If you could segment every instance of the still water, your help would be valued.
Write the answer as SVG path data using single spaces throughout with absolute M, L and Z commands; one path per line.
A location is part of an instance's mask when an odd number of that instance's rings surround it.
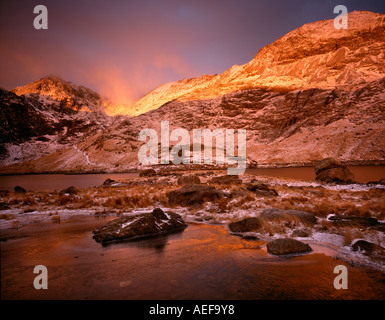
M 385 274 L 365 267 L 353 266 L 344 261 L 333 258 L 333 252 L 326 254 L 323 249 L 311 243 L 313 251 L 306 255 L 282 258 L 268 254 L 264 241 L 246 240 L 236 236 L 229 235 L 227 228 L 221 225 L 191 224 L 182 232 L 154 238 L 124 242 L 103 246 L 92 240 L 92 230 L 112 219 L 112 217 L 75 217 L 59 224 L 48 223 L 32 224 L 18 230 L 6 229 L 1 236 L 8 240 L 1 243 L 1 299 L 248 299 L 385 299 Z M 344 265 L 348 268 L 349 286 L 348 290 L 336 290 L 332 284 L 336 276 L 333 272 L 335 265 Z M 48 290 L 35 290 L 33 286 L 34 276 L 33 270 L 36 265 L 45 265 L 48 270 Z
M 13 188 L 17 185 L 21 186 L 29 191 L 60 190 L 72 186 L 79 188 L 83 188 L 99 186 L 108 178 L 116 180 L 133 178 L 138 177 L 138 173 L 121 173 L 119 174 L 86 174 L 74 175 L 56 174 L 24 175 L 0 176 L 0 190 L 6 190 L 13 191 Z M 250 174 L 297 179 L 307 181 L 315 181 L 314 167 L 291 167 L 289 168 L 263 168 L 249 169 L 245 172 Z M 377 181 L 385 177 L 385 166 L 350 166 L 349 168 L 354 175 L 358 183 L 365 183 L 371 181 Z

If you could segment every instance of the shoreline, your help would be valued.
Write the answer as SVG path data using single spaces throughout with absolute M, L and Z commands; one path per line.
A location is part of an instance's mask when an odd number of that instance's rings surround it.
M 184 171 L 200 171 L 204 170 L 211 171 L 218 171 L 227 170 L 229 166 L 222 166 L 198 164 L 198 165 L 189 164 L 185 165 L 162 165 L 158 164 L 144 167 L 139 167 L 122 170 L 98 170 L 94 169 L 78 171 L 66 170 L 59 170 L 32 172 L 3 172 L 8 166 L 1 168 L 0 169 L 0 176 L 29 175 L 56 174 L 74 175 L 91 174 L 114 174 L 135 173 L 139 173 L 140 170 L 147 168 L 152 168 L 156 170 L 165 172 Z M 246 168 L 246 171 L 256 169 L 273 169 L 296 168 L 304 168 L 313 167 L 320 161 L 318 161 L 291 163 L 279 163 L 275 164 L 267 163 L 259 163 L 256 165 L 251 165 Z M 385 166 L 385 160 L 349 160 L 340 162 L 346 166 L 352 167 L 363 166 L 378 166 L 380 167 Z

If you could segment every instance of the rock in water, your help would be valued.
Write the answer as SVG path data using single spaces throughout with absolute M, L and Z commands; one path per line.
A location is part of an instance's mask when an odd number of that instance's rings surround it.
M 310 246 L 309 245 L 297 240 L 288 238 L 280 238 L 282 239 L 277 239 L 272 241 L 267 244 L 267 249 L 269 253 L 276 255 L 280 255 L 291 254 L 308 252 L 312 250 Z
M 105 243 L 118 240 L 139 238 L 153 236 L 160 234 L 184 230 L 187 226 L 179 214 L 171 213 L 165 213 L 162 209 L 157 208 L 150 213 L 146 213 L 132 216 L 124 216 L 109 222 L 93 231 L 95 241 L 101 243 Z
M 355 178 L 348 168 L 339 161 L 331 158 L 326 158 L 321 161 L 315 166 L 316 180 L 319 181 L 323 181 L 329 183 L 335 182 L 336 183 L 348 183 L 346 184 L 354 183 Z
M 109 186 L 116 182 L 115 180 L 108 178 L 104 181 L 103 186 Z

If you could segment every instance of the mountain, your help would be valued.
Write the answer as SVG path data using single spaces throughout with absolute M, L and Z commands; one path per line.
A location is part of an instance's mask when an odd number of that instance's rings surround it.
M 119 118 L 110 126 L 82 140 L 75 145 L 35 160 L 2 168 L 0 172 L 87 171 L 123 171 L 138 166 L 138 151 L 143 142 L 138 141 L 139 132 L 146 128 L 156 129 L 160 140 L 160 124 L 162 120 L 169 121 L 171 130 L 182 127 L 191 133 L 194 128 L 247 129 L 247 160 L 249 164 L 255 161 L 264 166 L 310 165 L 326 157 L 332 157 L 340 160 L 359 164 L 368 163 L 385 163 L 385 36 L 385 15 L 362 11 L 348 13 L 349 29 L 336 30 L 332 19 L 307 24 L 295 30 L 260 50 L 250 62 L 242 66 L 234 66 L 220 75 L 206 75 L 199 78 L 187 79 L 163 85 L 146 95 L 133 106 L 135 118 Z
M 108 114 L 109 107 L 112 107 L 110 102 L 103 98 L 97 93 L 88 88 L 66 81 L 56 76 L 47 76 L 24 86 L 18 87 L 12 90 L 17 96 L 25 95 L 39 100 L 43 104 L 54 104 L 58 105 L 58 103 L 76 111 L 81 111 L 94 112 Z
M 0 117 L 1 125 L 0 130 L 1 134 L 0 141 L 0 164 L 4 165 L 36 159 L 55 152 L 67 147 L 72 146 L 86 138 L 106 128 L 113 123 L 114 118 L 107 115 L 105 111 L 106 102 L 96 93 L 89 89 L 82 86 L 78 86 L 57 77 L 49 76 L 21 87 L 17 87 L 12 91 L 0 90 Z
M 385 71 L 384 58 L 384 35 L 385 15 L 366 11 L 356 11 L 348 14 L 348 29 L 335 29 L 333 20 L 325 20 L 307 24 L 290 32 L 270 45 L 263 47 L 250 62 L 240 66 L 235 65 L 220 75 L 207 75 L 197 78 L 178 81 L 160 86 L 135 103 L 133 107 L 135 114 L 143 113 L 157 108 L 171 100 L 186 101 L 215 98 L 222 95 L 240 90 L 254 88 L 261 88 L 279 90 L 297 90 L 311 88 L 333 88 L 337 86 L 358 84 L 380 79 L 384 76 Z

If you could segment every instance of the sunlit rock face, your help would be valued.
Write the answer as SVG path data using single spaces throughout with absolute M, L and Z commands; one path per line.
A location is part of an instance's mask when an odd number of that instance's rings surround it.
M 175 100 L 186 101 L 211 98 L 246 88 L 261 88 L 279 90 L 295 90 L 309 88 L 333 88 L 337 86 L 346 85 L 362 84 L 383 78 L 385 71 L 385 42 L 384 38 L 385 26 L 385 15 L 364 11 L 356 11 L 348 14 L 348 29 L 335 29 L 333 19 L 306 24 L 261 49 L 255 57 L 250 62 L 240 66 L 235 65 L 222 74 L 218 75 L 205 75 L 199 78 L 185 79 L 160 86 L 135 103 L 132 110 L 133 114 L 140 114 L 159 107 L 165 103 Z

